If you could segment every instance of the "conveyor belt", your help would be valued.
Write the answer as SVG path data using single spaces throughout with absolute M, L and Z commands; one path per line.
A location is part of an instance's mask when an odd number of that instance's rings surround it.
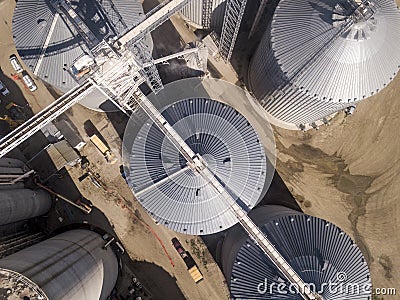
M 221 183 L 210 170 L 201 156 L 193 151 L 148 99 L 140 90 L 132 90 L 130 94 L 133 98 L 133 102 L 124 101 L 122 105 L 137 104 L 143 109 L 150 118 L 175 146 L 186 160 L 189 167 L 198 172 L 222 197 L 226 202 L 250 237 L 263 251 L 288 280 L 293 284 L 298 287 L 299 294 L 306 300 L 317 299 L 323 299 L 319 295 L 314 293 L 310 288 L 300 277 L 283 257 L 275 248 L 265 235 L 247 215 L 243 209 L 227 191 Z
M 82 85 L 69 91 L 52 104 L 44 109 L 36 115 L 17 128 L 0 140 L 0 157 L 2 157 L 49 123 L 63 113 L 80 100 L 94 88 L 93 81 L 89 79 L 81 84 Z M 118 40 L 120 44 L 124 45 L 129 42 L 133 43 L 139 40 L 166 21 L 170 16 L 178 11 L 191 0 L 172 0 L 167 3 L 162 5 L 151 15 L 142 22 L 128 32 Z M 66 1 L 62 0 L 55 3 L 67 11 L 70 16 L 77 22 L 81 22 Z M 90 42 L 94 42 L 93 37 L 87 31 L 85 24 L 79 24 L 78 29 L 81 29 L 81 34 L 86 34 Z M 125 62 L 123 58 L 120 62 Z M 96 81 L 100 81 L 98 78 Z M 111 76 L 111 71 L 109 75 Z
M 142 22 L 133 28 L 129 31 L 123 36 L 118 39 L 115 44 L 124 45 L 128 43 L 135 43 L 149 33 L 169 19 L 171 15 L 175 14 L 177 12 L 192 0 L 172 0 L 166 4 L 162 4 L 160 9 L 150 15 Z
M 94 89 L 93 82 L 94 81 L 88 80 L 81 85 L 69 91 L 49 106 L 44 109 L 11 132 L 0 140 L 0 157 L 2 157 L 26 140 L 30 137 L 70 108 L 90 92 Z

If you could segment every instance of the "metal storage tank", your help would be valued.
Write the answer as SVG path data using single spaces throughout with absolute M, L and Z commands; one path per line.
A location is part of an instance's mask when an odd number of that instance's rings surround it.
M 371 285 L 369 269 L 364 257 L 360 250 L 350 237 L 339 228 L 327 221 L 298 212 L 285 207 L 273 205 L 268 205 L 254 209 L 249 215 L 266 235 L 276 248 L 302 279 L 305 283 L 309 284 L 314 292 L 318 292 L 325 300 L 335 299 L 346 300 L 364 300 L 371 299 Z M 241 227 L 236 226 L 228 231 L 222 246 L 221 257 L 223 270 L 233 299 L 303 299 L 290 284 L 258 246 L 253 243 Z
M 22 161 L 17 159 L 11 158 L 3 157 L 1 158 L 0 159 L 0 168 L 18 168 L 22 170 L 24 167 L 25 169 L 25 163 Z
M 17 159 L 2 157 L 4 158 L 0 158 L 0 174 L 5 175 L 20 174 L 24 174 L 26 170 L 27 172 L 27 166 L 26 168 L 25 163 Z
M 17 51 L 24 63 L 34 74 L 53 86 L 63 94 L 78 85 L 75 79 L 68 70 L 75 60 L 89 52 L 89 48 L 75 28 L 71 25 L 66 23 L 53 7 L 52 2 L 57 3 L 57 1 L 38 0 L 33 2 L 29 0 L 18 0 L 14 11 L 12 32 Z M 115 0 L 111 1 L 79 0 L 69 2 L 73 9 L 89 28 L 100 42 L 125 31 L 125 29 L 121 27 L 118 14 L 111 11 L 114 7 L 126 25 L 129 29 L 145 18 L 140 0 Z M 85 97 L 81 103 L 90 108 L 100 110 L 100 106 L 106 99 L 103 93 L 96 89 Z M 151 53 L 153 47 L 152 40 L 149 36 L 146 41 Z
M 0 190 L 0 225 L 7 224 L 35 217 L 45 214 L 49 211 L 52 203 L 50 195 L 46 192 L 42 190 L 18 189 L 9 189 L 5 190 Z
M 270 116 L 272 124 L 293 129 L 302 124 L 311 123 L 352 105 L 359 101 L 377 93 L 390 83 L 397 73 L 400 66 L 400 14 L 394 0 L 372 0 L 364 1 L 346 0 L 328 0 L 324 1 L 314 0 L 280 0 L 270 25 L 266 31 L 251 62 L 248 75 L 250 88 Z
M 13 254 L 0 260 L 0 278 L 9 276 L 14 279 L 7 282 L 6 288 L 10 289 L 12 293 L 19 294 L 24 288 L 42 296 L 46 299 L 69 300 L 83 300 L 106 299 L 114 288 L 118 275 L 118 264 L 116 256 L 110 248 L 102 249 L 105 243 L 99 234 L 88 230 L 71 230 Z M 41 299 L 38 297 L 30 299 Z
M 0 174 L 3 175 L 20 175 L 24 174 L 24 172 L 23 168 L 19 167 L 15 167 L 5 166 L 6 167 L 0 166 Z
M 224 17 L 225 12 L 226 0 L 193 0 L 181 10 L 181 14 L 188 23 L 193 26 L 200 29 L 210 29 L 220 31 L 222 28 Z
M 169 123 L 194 151 L 203 157 L 210 169 L 244 209 L 248 211 L 258 203 L 268 188 L 274 172 L 274 142 L 272 130 L 264 118 L 261 118 L 256 109 L 248 105 L 252 100 L 251 96 L 238 87 L 223 81 L 211 80 L 187 79 L 167 85 L 159 94 L 148 97 Z M 195 171 L 187 167 L 186 161 L 171 142 L 145 114 L 139 110 L 131 118 L 125 130 L 123 153 L 125 169 L 128 183 L 139 201 L 155 220 L 173 230 L 188 234 L 205 235 L 224 230 L 239 222 L 223 199 L 205 179 Z M 248 109 L 242 113 L 238 109 L 242 106 Z

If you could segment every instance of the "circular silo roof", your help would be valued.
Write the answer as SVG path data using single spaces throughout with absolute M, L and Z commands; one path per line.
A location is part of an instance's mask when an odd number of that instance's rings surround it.
M 371 284 L 368 266 L 361 251 L 348 235 L 339 228 L 325 220 L 295 212 L 289 213 L 287 208 L 282 209 L 277 206 L 264 206 L 253 211 L 250 215 L 272 243 L 303 281 L 326 300 L 341 299 L 366 300 L 371 298 Z M 253 243 L 240 229 L 236 228 L 227 235 L 227 245 L 223 245 L 223 255 L 227 255 L 229 263 L 225 262 L 225 270 L 233 299 L 303 299 L 290 284 L 284 276 L 258 246 Z
M 328 0 L 324 1 L 312 0 L 281 0 L 278 5 L 273 18 L 271 28 L 271 45 L 276 59 L 285 76 L 295 84 L 298 88 L 312 97 L 331 102 L 352 102 L 368 97 L 382 89 L 395 77 L 400 66 L 400 14 L 393 0 L 375 0 L 365 1 L 362 7 L 355 11 L 356 1 L 342 0 Z
M 152 121 L 147 120 L 141 128 L 135 138 L 130 153 L 130 161 L 128 181 L 139 201 L 155 219 L 173 230 L 190 234 L 209 234 L 223 230 L 238 222 L 228 206 L 223 199 L 207 181 L 198 173 L 189 167 L 186 161 L 177 149 Z M 245 117 L 232 107 L 223 103 L 207 98 L 190 98 L 173 103 L 160 110 L 166 119 L 194 152 L 200 154 L 213 174 L 245 210 L 251 209 L 259 202 L 266 180 L 267 164 L 264 149 L 255 130 Z
M 0 290 L 0 297 L 3 299 L 10 299 L 13 295 L 15 298 L 13 299 L 23 299 L 24 296 L 30 299 L 38 299 L 47 300 L 49 299 L 41 288 L 35 283 L 25 276 L 17 272 L 8 269 L 0 268 L 0 286 L 2 287 Z
M 69 70 L 73 63 L 79 58 L 90 52 L 88 45 L 70 22 L 66 21 L 65 17 L 56 12 L 52 2 L 57 3 L 57 1 L 37 0 L 39 1 L 19 0 L 16 4 L 12 21 L 13 25 L 12 32 L 17 51 L 24 63 L 34 74 L 60 91 L 64 93 L 77 86 L 77 82 Z M 104 8 L 99 1 L 91 0 L 77 0 L 70 3 L 75 12 L 91 31 L 99 42 L 124 32 L 124 27 L 119 20 L 119 15 L 126 27 L 130 28 L 144 19 L 143 9 L 139 0 L 113 0 L 113 8 L 109 7 Z M 96 88 L 80 102 L 90 108 L 103 111 L 115 110 L 114 106 L 110 109 L 106 108 L 102 109 L 100 105 L 106 100 L 106 96 Z M 152 48 L 152 41 L 147 39 L 150 48 Z M 114 7 L 115 11 L 111 12 Z

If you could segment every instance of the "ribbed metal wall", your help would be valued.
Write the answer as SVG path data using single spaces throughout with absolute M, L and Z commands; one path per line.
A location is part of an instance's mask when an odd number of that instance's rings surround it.
M 128 181 L 140 202 L 152 216 L 162 224 L 176 231 L 191 234 L 208 234 L 224 230 L 238 222 L 219 194 L 198 174 L 191 169 L 187 167 L 186 161 L 181 155 L 176 148 L 149 119 L 143 126 L 135 137 L 130 153 L 129 172 Z M 240 113 L 230 106 L 214 100 L 203 98 L 196 98 L 179 101 L 161 110 L 163 115 L 194 152 L 200 154 L 205 160 L 210 169 L 246 210 L 254 207 L 259 201 L 266 179 L 266 159 L 264 149 L 254 128 Z
M 297 212 L 284 207 L 271 205 L 258 208 L 254 210 L 249 214 L 278 250 L 302 279 L 307 283 L 316 285 L 316 291 L 320 293 L 322 284 L 331 282 L 339 287 L 341 283 L 357 284 L 360 288 L 360 293 L 344 288 L 335 290 L 332 284 L 332 289 L 324 288 L 320 295 L 326 300 L 335 299 L 339 300 L 370 299 L 371 293 L 368 289 L 371 283 L 368 267 L 360 250 L 348 235 L 336 226 L 324 220 Z M 222 247 L 222 259 L 223 271 L 226 277 L 233 299 L 303 299 L 298 295 L 292 294 L 289 289 L 289 284 L 285 278 L 265 255 L 259 247 L 254 244 L 239 226 L 234 226 L 227 234 Z M 288 294 L 278 293 L 276 286 L 284 282 L 286 287 L 281 289 Z M 267 293 L 262 293 L 267 280 Z M 269 294 L 271 284 L 276 287 Z M 261 293 L 258 291 L 260 283 L 262 284 Z M 365 286 L 368 291 L 363 291 Z
M 347 30 L 343 30 L 344 24 L 334 23 L 338 20 L 349 15 L 349 11 L 344 11 L 336 5 L 345 1 L 330 0 L 324 1 L 313 0 L 309 1 L 304 0 L 298 1 L 282 0 L 277 7 L 271 24 L 266 31 L 250 65 L 249 72 L 249 86 L 268 113 L 280 121 L 297 125 L 313 122 L 351 105 L 376 93 L 385 87 L 396 75 L 400 66 L 400 14 L 393 0 L 372 0 L 376 8 L 376 13 L 368 21 L 356 23 Z
M 199 28 L 203 28 L 203 6 L 205 1 L 210 1 L 211 9 L 210 21 L 210 25 L 211 29 L 216 30 L 221 30 L 223 24 L 225 9 L 225 4 L 226 0 L 193 0 L 181 10 L 182 15 L 191 23 L 191 25 L 195 26 Z
M 104 241 L 99 234 L 86 230 L 72 230 L 61 234 L 11 255 L 0 260 L 0 267 L 18 272 L 31 280 L 39 286 L 45 293 L 49 299 L 66 300 L 85 300 L 106 299 L 109 295 L 114 287 L 118 276 L 118 263 L 115 255 L 110 248 L 103 249 Z
M 46 192 L 42 190 L 37 190 L 35 191 L 27 189 L 9 189 L 5 190 L 0 190 L 0 225 L 7 224 L 39 216 L 47 213 L 50 209 L 52 201 L 50 195 Z

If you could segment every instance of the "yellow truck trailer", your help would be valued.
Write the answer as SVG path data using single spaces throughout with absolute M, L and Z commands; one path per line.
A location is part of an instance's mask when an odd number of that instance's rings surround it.
M 98 136 L 94 134 L 90 138 L 91 141 L 104 156 L 109 163 L 115 163 L 116 161 L 116 160 L 111 152 L 111 151 L 101 140 Z
M 204 279 L 203 276 L 197 266 L 195 262 L 191 256 L 183 247 L 179 241 L 175 236 L 171 241 L 173 245 L 181 257 L 184 261 L 188 269 L 188 271 L 190 275 L 195 282 L 196 284 Z
M 196 283 L 197 283 L 203 280 L 204 279 L 203 276 L 197 266 L 196 265 L 188 269 L 188 271 L 192 278 L 195 282 Z

